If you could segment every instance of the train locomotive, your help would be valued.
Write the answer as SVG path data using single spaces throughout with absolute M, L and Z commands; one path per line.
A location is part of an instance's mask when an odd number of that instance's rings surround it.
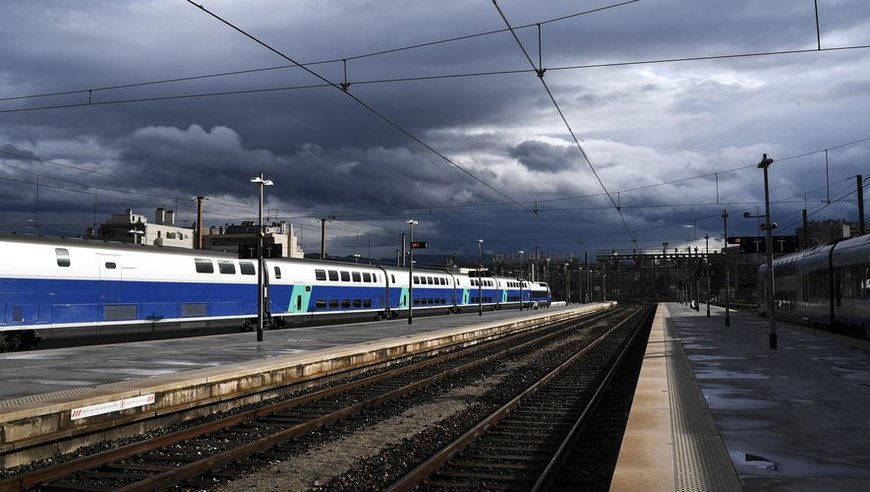
M 774 307 L 776 318 L 803 324 L 863 339 L 870 339 L 870 234 L 859 236 L 776 258 L 773 263 L 774 275 Z M 759 314 L 767 316 L 767 267 L 763 264 L 758 271 Z
M 258 280 L 256 260 L 239 259 L 236 255 L 209 251 L 113 243 L 94 240 L 13 235 L 0 236 L 0 351 L 30 350 L 42 340 L 71 338 L 92 339 L 121 337 L 142 338 L 172 334 L 205 334 L 225 330 L 249 330 L 256 325 Z M 405 268 L 337 262 L 283 258 L 263 260 L 267 318 L 271 327 L 389 318 L 407 315 L 410 308 L 414 314 L 447 314 L 481 306 L 487 310 L 522 307 L 548 307 L 552 297 L 547 283 L 484 275 L 478 278 L 475 271 L 463 274 L 445 270 L 414 268 L 412 278 Z

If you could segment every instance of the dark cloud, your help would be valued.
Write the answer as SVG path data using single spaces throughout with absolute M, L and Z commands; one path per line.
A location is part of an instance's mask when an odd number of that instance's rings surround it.
M 3 3 L 0 60 L 0 151 L 0 187 L 0 223 L 3 231 L 33 227 L 38 208 L 39 223 L 68 224 L 63 231 L 80 229 L 119 210 L 173 206 L 184 221 L 193 215 L 192 195 L 210 196 L 208 210 L 216 224 L 253 217 L 255 189 L 247 180 L 261 171 L 276 183 L 266 196 L 273 213 L 307 226 L 335 214 L 335 245 L 351 248 L 364 233 L 388 255 L 410 214 L 421 218 L 421 231 L 447 252 L 483 236 L 491 253 L 538 247 L 554 252 L 633 247 L 610 200 L 620 201 L 625 219 L 644 245 L 691 240 L 682 226 L 691 222 L 693 232 L 718 231 L 722 207 L 755 207 L 762 199 L 755 163 L 765 151 L 774 157 L 775 212 L 787 217 L 828 195 L 823 149 L 828 148 L 832 184 L 867 170 L 868 141 L 837 149 L 840 144 L 867 138 L 870 51 L 861 49 L 701 61 L 569 69 L 594 64 L 816 48 L 814 5 L 790 0 L 720 2 L 716 0 L 642 2 L 542 25 L 541 57 L 548 87 L 611 195 L 607 195 L 582 157 L 556 108 L 511 35 L 504 32 L 469 38 L 464 36 L 505 27 L 492 4 L 455 1 L 428 3 L 360 0 L 306 4 L 262 0 L 205 5 L 293 59 L 313 70 L 335 84 L 348 79 L 349 91 L 381 116 L 340 91 L 297 67 L 151 85 L 137 83 L 286 65 L 290 63 L 184 2 L 162 0 L 136 2 L 13 0 Z M 870 6 L 862 0 L 842 0 L 818 5 L 823 47 L 870 44 Z M 513 25 L 533 24 L 609 4 L 549 2 L 499 3 Z M 516 30 L 534 64 L 540 64 L 537 28 Z M 855 216 L 855 206 L 845 201 L 819 210 L 818 216 Z M 402 51 L 388 50 L 455 37 L 460 40 Z M 16 97 L 69 91 L 74 93 L 21 99 Z M 37 111 L 7 112 L 33 107 L 56 107 Z M 301 229 L 316 245 L 320 235 Z M 787 199 L 806 194 L 806 204 Z
M 579 150 L 575 147 L 571 147 L 567 145 L 558 146 L 542 142 L 532 141 L 525 141 L 510 149 L 509 154 L 516 159 L 529 170 L 542 173 L 557 173 L 561 171 L 576 168 L 578 164 Z

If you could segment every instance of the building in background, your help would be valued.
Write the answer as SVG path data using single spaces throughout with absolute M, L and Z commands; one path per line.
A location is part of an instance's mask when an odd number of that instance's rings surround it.
M 858 233 L 860 228 L 858 222 L 840 219 L 829 219 L 822 221 L 809 221 L 807 224 L 807 230 L 805 236 L 803 227 L 798 227 L 795 232 L 801 240 L 805 248 L 809 248 L 830 243 L 839 240 L 849 238 Z
M 226 224 L 221 227 L 211 227 L 203 232 L 203 247 L 208 250 L 238 253 L 240 249 L 256 252 L 257 238 L 257 224 L 253 221 L 243 221 L 240 225 Z M 299 244 L 293 225 L 282 221 L 264 226 L 264 247 L 268 249 L 275 245 L 280 245 L 280 257 L 303 258 L 305 253 Z
M 109 241 L 193 249 L 193 229 L 175 226 L 175 211 L 157 208 L 153 222 L 148 222 L 146 215 L 136 214 L 130 208 L 120 214 L 112 214 L 104 223 L 100 225 L 98 231 L 88 230 L 88 236 Z
M 175 211 L 157 208 L 152 222 L 144 215 L 134 213 L 132 209 L 128 209 L 123 213 L 111 215 L 96 231 L 89 228 L 87 237 L 119 242 L 194 249 L 196 238 L 194 228 L 180 227 L 175 225 Z M 253 257 L 256 257 L 257 227 L 255 221 L 244 221 L 239 225 L 229 224 L 219 227 L 211 227 L 203 231 L 203 248 L 207 250 L 228 252 L 234 254 L 249 253 L 253 247 Z M 264 226 L 264 245 L 268 250 L 271 246 L 280 245 L 274 251 L 280 250 L 280 257 L 303 258 L 304 252 L 300 245 L 293 226 L 285 221 Z

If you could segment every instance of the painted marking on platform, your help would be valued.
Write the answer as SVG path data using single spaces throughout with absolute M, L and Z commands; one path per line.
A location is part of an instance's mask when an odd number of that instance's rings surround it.
M 74 420 L 131 408 L 141 407 L 155 402 L 155 394 L 151 394 L 93 405 L 79 408 L 71 410 L 70 419 Z

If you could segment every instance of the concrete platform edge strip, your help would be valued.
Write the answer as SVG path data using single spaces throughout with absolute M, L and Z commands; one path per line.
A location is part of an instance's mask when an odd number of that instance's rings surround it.
M 726 447 L 717 427 L 688 359 L 684 352 L 670 316 L 667 317 L 667 333 L 670 347 L 668 351 L 672 356 L 668 358 L 669 386 L 671 399 L 672 427 L 674 447 L 674 490 L 680 492 L 700 491 L 719 492 L 737 492 L 743 489 Z

